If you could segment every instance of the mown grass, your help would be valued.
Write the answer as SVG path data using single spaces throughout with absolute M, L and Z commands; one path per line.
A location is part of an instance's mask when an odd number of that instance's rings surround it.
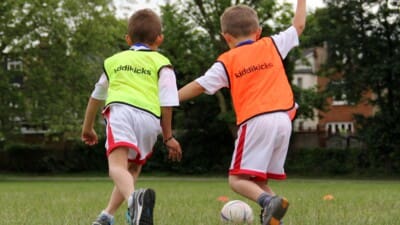
M 289 179 L 282 182 L 271 182 L 272 186 L 277 193 L 284 195 L 289 199 L 291 204 L 288 212 L 284 219 L 285 225 L 395 225 L 400 223 L 400 181 L 349 180 L 327 179 Z M 106 204 L 112 187 L 111 181 L 106 178 L 72 178 L 38 178 L 34 179 L 16 178 L 1 179 L 0 184 L 0 225 L 90 225 L 92 221 Z M 216 199 L 220 196 L 227 196 L 231 199 L 242 199 L 249 203 L 255 214 L 255 225 L 259 224 L 258 216 L 260 209 L 256 204 L 240 197 L 229 189 L 226 178 L 154 178 L 149 177 L 139 180 L 138 187 L 150 187 L 156 190 L 157 194 L 155 213 L 155 225 L 220 225 L 219 211 L 223 204 Z M 116 225 L 126 224 L 124 216 L 126 207 L 125 203 L 116 215 Z M 333 195 L 335 199 L 328 201 L 322 199 L 327 194 Z

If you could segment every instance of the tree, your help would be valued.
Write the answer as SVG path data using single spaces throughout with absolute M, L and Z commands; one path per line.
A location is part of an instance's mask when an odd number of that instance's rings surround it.
M 86 1 L 84 5 L 80 1 L 66 0 L 62 1 L 50 0 L 23 1 L 19 0 L 5 0 L 0 3 L 0 7 L 5 10 L 0 14 L 0 51 L 3 59 L 12 58 L 22 61 L 21 87 L 14 87 L 10 86 L 12 71 L 0 70 L 1 75 L 8 79 L 1 79 L 1 85 L 6 91 L 0 97 L 2 118 L 0 125 L 0 131 L 7 136 L 10 132 L 9 128 L 15 126 L 14 122 L 22 122 L 38 125 L 50 129 L 52 133 L 70 134 L 74 137 L 80 137 L 77 133 L 80 129 L 81 123 L 87 100 L 95 82 L 102 71 L 102 60 L 107 56 L 119 50 L 124 42 L 125 22 L 118 21 L 115 17 L 111 3 L 107 0 L 96 0 Z
M 328 45 L 328 60 L 325 71 L 326 75 L 334 75 L 341 74 L 340 82 L 336 82 L 335 88 L 331 90 L 334 94 L 338 92 L 344 93 L 349 103 L 356 103 L 366 100 L 375 106 L 377 110 L 376 114 L 368 119 L 356 114 L 359 127 L 359 134 L 370 147 L 370 157 L 380 164 L 390 167 L 396 166 L 400 170 L 398 163 L 400 158 L 400 141 L 398 137 L 400 133 L 400 88 L 400 65 L 399 61 L 400 55 L 400 22 L 399 9 L 389 9 L 387 0 L 382 1 L 336 0 L 328 0 L 326 9 L 317 11 L 315 17 L 316 30 L 320 31 L 313 41 L 318 42 L 326 41 Z M 372 96 L 364 94 L 369 92 L 373 92 Z

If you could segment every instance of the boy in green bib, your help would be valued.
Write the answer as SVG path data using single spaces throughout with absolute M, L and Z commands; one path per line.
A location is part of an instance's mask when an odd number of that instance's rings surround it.
M 155 202 L 155 192 L 151 189 L 135 189 L 135 185 L 142 167 L 150 157 L 158 135 L 162 134 L 165 145 L 169 151 L 168 155 L 171 160 L 180 161 L 182 154 L 180 143 L 172 136 L 172 108 L 179 105 L 175 73 L 169 60 L 164 56 L 156 51 L 163 40 L 161 19 L 152 10 L 144 9 L 136 12 L 129 18 L 128 31 L 126 42 L 131 47 L 104 60 L 104 72 L 95 86 L 88 103 L 82 130 L 82 140 L 89 145 L 95 145 L 98 141 L 97 133 L 93 129 L 97 112 L 105 100 L 105 105 L 102 114 L 106 122 L 106 140 L 105 144 L 109 169 L 109 174 L 115 184 L 108 205 L 91 225 L 112 225 L 114 221 L 113 215 L 122 203 L 126 200 L 128 204 L 127 219 L 130 225 L 153 225 L 153 210 Z

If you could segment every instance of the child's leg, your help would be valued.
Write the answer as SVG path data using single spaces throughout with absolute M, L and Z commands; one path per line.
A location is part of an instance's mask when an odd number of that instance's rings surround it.
M 105 210 L 104 211 L 111 215 L 114 215 L 117 210 L 124 201 L 125 200 L 123 195 L 120 192 L 116 186 L 114 186 L 113 190 L 110 197 L 108 204 Z
M 263 206 L 268 203 L 272 196 L 275 196 L 275 194 L 272 190 L 267 184 L 266 182 L 260 182 L 254 181 L 249 179 L 249 176 L 243 175 L 230 175 L 229 178 L 229 183 L 232 189 L 233 190 L 237 193 L 245 197 L 258 203 L 261 207 L 265 207 Z
M 112 192 L 107 206 L 100 214 L 92 224 L 93 225 L 109 224 L 112 225 L 114 220 L 113 217 L 115 213 L 125 200 L 124 196 L 121 193 L 115 185 Z M 138 165 L 133 163 L 129 163 L 129 171 L 134 181 L 134 187 L 141 170 L 141 165 Z
M 266 182 L 257 182 L 250 180 L 248 176 L 242 175 L 229 175 L 229 183 L 232 189 L 239 194 L 250 199 L 258 203 L 262 208 L 260 219 L 263 225 L 278 225 L 282 223 L 280 221 L 286 212 L 288 204 L 286 199 L 275 195 L 271 188 L 267 184 Z
M 134 190 L 134 179 L 128 169 L 128 148 L 120 147 L 113 150 L 108 157 L 109 171 L 109 175 L 113 180 L 116 187 L 125 200 L 128 200 Z
M 265 191 L 258 197 L 257 202 L 262 208 L 260 216 L 260 220 L 263 225 L 283 225 L 282 218 L 285 214 L 288 206 L 288 202 L 286 198 L 277 196 L 269 186 L 267 182 L 256 182 L 259 187 Z
M 116 187 L 115 185 L 110 198 L 110 199 L 106 208 L 104 211 L 111 215 L 114 215 L 117 210 L 124 201 L 125 200 L 124 197 Z M 136 183 L 136 182 L 141 170 L 141 165 L 133 164 L 135 163 L 130 163 L 129 166 L 129 171 L 132 176 L 134 181 L 134 186 Z
M 229 183 L 232 190 L 241 195 L 247 198 L 256 202 L 258 198 L 264 191 L 258 184 L 253 181 L 249 179 L 249 176 L 243 175 L 229 175 Z
M 268 194 L 272 196 L 276 195 L 275 194 L 268 184 L 267 182 L 256 182 L 257 185 Z
M 134 185 L 135 185 L 137 180 L 139 176 L 141 171 L 142 165 L 134 164 L 136 163 L 129 162 L 128 164 L 129 168 L 128 168 L 130 173 L 134 180 Z

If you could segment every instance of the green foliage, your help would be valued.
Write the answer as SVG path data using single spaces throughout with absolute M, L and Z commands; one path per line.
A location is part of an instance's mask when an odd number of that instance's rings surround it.
M 375 169 L 381 173 L 400 173 L 400 142 L 398 139 L 400 132 L 400 127 L 398 117 L 399 116 L 387 111 L 378 112 L 373 118 L 365 118 L 361 116 L 356 117 L 358 122 L 362 128 L 360 135 L 366 142 L 370 148 L 365 158 L 370 162 L 370 167 Z
M 322 25 L 320 21 L 324 19 L 328 19 L 326 14 L 327 10 L 327 9 L 324 8 L 316 10 L 314 13 L 308 15 L 306 19 L 306 27 L 303 33 L 301 39 L 301 45 L 307 48 L 311 48 L 317 46 L 322 46 L 323 44 L 326 40 L 326 36 L 328 36 L 324 33 L 323 29 L 325 29 Z
M 231 160 L 233 141 L 224 121 L 219 122 L 209 123 L 204 130 L 194 129 L 189 129 L 177 135 L 183 149 L 183 157 L 181 162 L 172 162 L 167 158 L 168 153 L 160 138 L 157 142 L 152 156 L 143 167 L 143 173 L 158 173 L 188 175 L 203 175 L 207 174 L 222 175 L 227 173 Z M 57 174 L 83 172 L 104 172 L 108 170 L 103 139 L 100 144 L 90 147 L 78 141 L 71 141 L 62 146 L 53 147 L 35 144 L 6 143 L 4 147 L 0 152 L 0 170 L 9 172 Z M 287 173 L 304 176 L 356 176 L 363 177 L 383 175 L 397 177 L 400 173 L 399 154 L 395 152 L 388 157 L 385 153 L 385 148 L 378 151 L 371 149 L 341 149 L 313 148 L 311 149 L 296 149 L 289 151 L 285 166 Z
M 1 159 L 6 162 L 2 163 L 4 169 L 4 165 L 8 164 L 7 168 L 12 168 L 12 170 L 17 172 L 26 171 L 34 171 L 41 172 L 44 166 L 45 168 L 44 162 L 42 159 L 47 156 L 49 152 L 44 150 L 38 145 L 32 145 L 22 144 L 16 143 L 18 144 L 13 144 L 5 146 L 4 151 L 5 152 L 1 152 L 2 156 Z
M 365 1 L 361 2 L 357 0 L 332 0 L 327 2 L 327 9 L 316 10 L 315 16 L 311 21 L 312 27 L 311 31 L 314 35 L 307 40 L 311 44 L 326 42 L 328 47 L 328 61 L 323 72 L 331 78 L 333 83 L 328 90 L 332 96 L 344 94 L 349 104 L 365 102 L 374 105 L 379 112 L 370 118 L 357 117 L 359 124 L 359 133 L 374 152 L 373 157 L 391 158 L 391 164 L 396 163 L 394 155 L 398 155 L 400 144 L 399 140 L 400 130 L 397 125 L 400 121 L 400 105 L 398 100 L 400 96 L 400 76 L 399 72 L 400 66 L 399 60 L 400 56 L 400 15 L 398 10 L 388 9 L 388 1 Z M 336 76 L 339 74 L 344 77 Z
M 176 5 L 168 5 L 162 8 L 163 16 L 164 35 L 165 37 L 164 42 L 161 46 L 161 52 L 167 55 L 174 65 L 179 86 L 181 86 L 191 81 L 194 76 L 204 71 L 215 58 L 218 53 L 216 51 L 212 43 L 210 43 L 208 35 L 202 29 L 192 22 L 190 17 L 184 17 Z
M 62 147 L 53 148 L 49 146 L 34 144 L 7 143 L 2 151 L 0 151 L 0 170 L 4 171 L 28 173 L 45 173 L 49 174 L 54 173 L 69 173 L 87 171 L 107 171 L 107 163 L 104 146 L 101 144 L 91 147 L 87 146 L 80 142 L 73 141 L 66 143 L 64 148 Z
M 318 93 L 317 87 L 310 88 L 306 89 L 301 89 L 293 84 L 293 90 L 295 97 L 297 103 L 298 103 L 299 107 L 297 111 L 297 116 L 295 117 L 300 117 L 304 119 L 308 118 L 312 119 L 316 117 L 314 110 L 317 109 L 323 111 L 325 111 L 327 106 L 326 98 L 328 97 L 327 93 Z
M 362 156 L 362 150 L 358 149 L 326 149 L 317 148 L 313 149 L 297 149 L 288 153 L 286 164 L 286 169 L 288 173 L 300 174 L 304 175 L 307 174 L 312 176 L 331 175 L 349 175 L 359 173 L 363 173 L 366 168 L 362 168 L 365 162 L 361 160 Z
M 315 148 L 308 149 L 297 149 L 289 151 L 285 166 L 287 173 L 291 174 L 295 174 L 303 176 L 379 176 L 383 175 L 390 176 L 398 176 L 399 174 L 400 164 L 398 163 L 399 155 L 392 155 L 393 158 L 389 158 L 381 151 L 378 152 L 382 155 L 378 156 L 374 149 L 351 149 L 347 148 L 341 149 Z
M 0 97 L 2 112 L 8 116 L 1 116 L 0 131 L 9 134 L 9 127 L 19 127 L 14 123 L 20 121 L 30 124 L 40 124 L 45 126 L 53 132 L 61 132 L 74 137 L 79 137 L 78 133 L 88 97 L 93 86 L 102 71 L 102 60 L 107 56 L 120 50 L 125 30 L 125 22 L 118 21 L 109 6 L 110 0 L 96 0 L 86 1 L 84 5 L 78 1 L 69 0 L 65 1 L 46 0 L 42 1 L 13 1 L 7 0 L 0 3 L 1 8 L 8 9 L 0 16 L 0 50 L 2 54 L 1 61 L 10 58 L 23 61 L 22 73 L 20 72 L 22 86 L 20 88 L 12 87 L 6 88 L 7 92 Z M 2 79 L 0 86 L 8 86 L 13 75 L 2 69 L 0 73 L 10 79 Z

